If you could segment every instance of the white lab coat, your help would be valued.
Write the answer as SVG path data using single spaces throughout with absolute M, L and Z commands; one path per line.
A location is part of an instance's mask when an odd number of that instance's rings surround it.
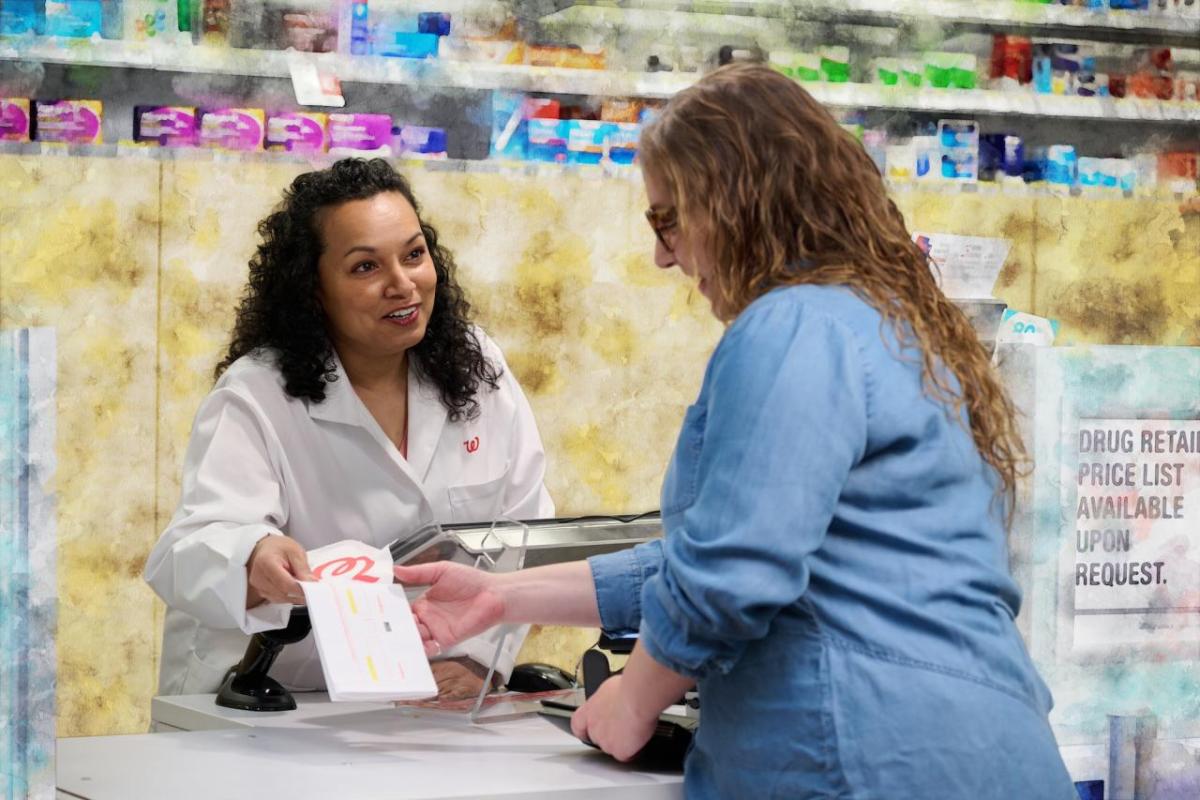
M 308 550 L 348 538 L 380 547 L 431 522 L 488 522 L 502 516 L 517 519 L 552 518 L 555 508 L 544 486 L 544 452 L 529 404 L 495 344 L 479 329 L 475 330 L 485 355 L 504 372 L 495 391 L 483 385 L 476 397 L 481 409 L 477 419 L 451 422 L 434 386 L 422 378 L 418 363 L 410 360 L 408 459 L 403 458 L 354 391 L 339 360 L 336 365 L 338 380 L 326 384 L 326 399 L 319 404 L 289 396 L 269 354 L 252 354 L 237 360 L 221 377 L 198 409 L 184 463 L 181 499 L 177 511 L 147 560 L 144 577 L 167 605 L 160 672 L 160 695 L 215 692 L 228 668 L 241 660 L 251 633 L 285 626 L 291 604 L 267 604 L 246 610 L 246 562 L 256 543 L 266 535 L 287 534 Z M 271 675 L 293 689 L 325 688 L 312 635 L 283 649 Z M 498 636 L 494 632 L 463 643 L 445 655 L 465 655 L 490 664 Z M 497 669 L 506 680 L 527 629 L 512 632 Z

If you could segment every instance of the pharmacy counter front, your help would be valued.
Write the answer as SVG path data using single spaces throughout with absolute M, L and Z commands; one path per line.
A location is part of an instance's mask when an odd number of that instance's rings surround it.
M 472 798 L 476 800 L 530 798 L 621 798 L 625 800 L 676 800 L 683 797 L 682 774 L 646 772 L 614 761 L 534 715 L 473 724 L 465 714 L 397 708 L 382 704 L 328 702 L 324 695 L 300 695 L 298 710 L 267 715 L 218 708 L 210 695 L 154 699 L 152 714 L 157 733 L 58 740 L 58 797 L 91 800 L 260 800 L 273 797 L 304 800 Z

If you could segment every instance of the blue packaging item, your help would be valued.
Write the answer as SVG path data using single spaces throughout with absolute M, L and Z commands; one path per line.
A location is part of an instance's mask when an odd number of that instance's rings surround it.
M 1078 162 L 1074 146 L 1069 145 L 1054 145 L 1048 148 L 1046 163 L 1046 180 L 1051 183 L 1060 185 L 1071 186 L 1076 182 Z
M 532 118 L 527 121 L 528 129 L 528 139 L 527 156 L 528 160 L 555 163 L 563 163 L 567 161 L 568 153 L 569 122 L 565 120 Z
M 1073 784 L 1080 800 L 1104 800 L 1104 780 L 1086 780 L 1084 781 L 1077 781 Z
M 525 94 L 517 92 L 493 91 L 492 96 L 492 127 L 489 157 L 494 158 L 523 160 L 526 156 L 528 140 L 528 127 L 525 117 Z
M 368 3 L 364 1 L 352 2 L 350 10 L 350 54 L 355 55 L 366 55 L 370 53 L 370 39 L 369 10 Z
M 103 8 L 100 0 L 47 0 L 45 4 L 45 24 L 44 31 L 46 35 L 75 38 L 86 38 L 100 34 L 103 23 Z
M 435 12 L 430 13 L 419 13 L 417 31 L 420 33 L 432 34 L 438 36 L 449 36 L 451 29 L 451 15 L 447 13 Z
M 40 34 L 44 33 L 45 17 L 45 0 L 1 0 L 0 5 L 0 35 L 9 35 Z
M 1101 159 L 1092 157 L 1080 157 L 1077 161 L 1077 175 L 1079 186 L 1092 187 L 1100 186 L 1104 184 L 1101 168 Z M 1115 179 L 1113 184 L 1115 187 Z
M 608 140 L 615 129 L 614 123 L 591 120 L 571 120 L 568 124 L 568 162 L 575 164 L 597 164 L 601 163 L 608 149 Z
M 1038 45 L 1035 51 L 1032 62 L 1032 84 L 1035 92 L 1039 93 L 1048 94 L 1052 93 L 1053 81 L 1052 58 L 1045 46 Z
M 397 151 L 402 154 L 428 157 L 445 156 L 447 151 L 447 137 L 445 129 L 409 125 L 405 125 L 398 129 L 393 129 L 394 141 L 398 141 Z
M 437 57 L 439 46 L 439 38 L 436 34 L 396 31 L 390 35 L 383 41 L 376 41 L 376 54 L 389 57 L 415 58 L 419 59 Z
M 611 132 L 609 139 L 609 157 L 613 163 L 625 165 L 633 164 L 636 160 L 638 143 L 642 127 L 641 123 L 613 123 L 614 127 Z

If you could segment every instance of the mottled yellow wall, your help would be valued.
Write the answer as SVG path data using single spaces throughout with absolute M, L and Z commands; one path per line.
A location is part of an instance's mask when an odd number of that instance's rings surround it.
M 142 562 L 156 535 L 154 504 L 156 417 L 155 354 L 159 232 L 159 169 L 157 163 L 75 158 L 29 158 L 0 155 L 0 327 L 47 326 L 56 328 L 59 365 L 57 380 L 57 470 L 53 488 L 57 495 L 59 611 L 57 637 L 59 732 L 67 735 L 141 730 L 146 724 L 146 695 L 154 683 L 154 604 L 139 578 Z
M 180 466 L 194 410 L 210 384 L 255 242 L 254 226 L 303 165 L 0 156 L 0 325 L 54 325 L 59 335 L 58 477 L 60 556 L 60 735 L 144 730 L 154 687 L 161 607 L 139 579 L 140 564 L 177 502 Z M 454 252 L 479 319 L 500 344 L 530 397 L 549 456 L 548 485 L 562 513 L 641 511 L 657 507 L 658 486 L 683 409 L 694 397 L 707 355 L 720 333 L 701 298 L 676 274 L 651 265 L 652 237 L 640 215 L 645 202 L 639 183 L 568 170 L 555 177 L 438 169 L 406 164 L 425 212 Z M 1200 345 L 1200 220 L 1185 221 L 1173 202 L 946 194 L 900 190 L 896 200 L 915 230 L 1008 237 L 1014 245 L 998 293 L 1014 307 L 1062 318 L 1062 340 Z M 596 633 L 552 630 L 531 638 L 524 655 L 570 668 Z

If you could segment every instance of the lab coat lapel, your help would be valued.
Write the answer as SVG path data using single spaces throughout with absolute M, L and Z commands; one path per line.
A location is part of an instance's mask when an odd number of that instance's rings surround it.
M 308 402 L 309 414 L 313 419 L 358 427 L 366 430 L 396 465 L 404 477 L 415 485 L 424 496 L 423 471 L 414 470 L 411 464 L 403 458 L 396 446 L 387 436 L 352 387 L 340 359 L 335 353 L 333 357 L 337 379 L 325 384 L 326 398 L 322 403 Z M 408 396 L 410 405 L 410 438 L 409 449 L 412 453 L 411 445 L 413 381 L 410 372 Z
M 408 463 L 420 481 L 424 481 L 428 476 L 442 432 L 448 418 L 446 409 L 441 401 L 436 387 L 426 378 L 415 359 L 410 358 L 408 390 Z

